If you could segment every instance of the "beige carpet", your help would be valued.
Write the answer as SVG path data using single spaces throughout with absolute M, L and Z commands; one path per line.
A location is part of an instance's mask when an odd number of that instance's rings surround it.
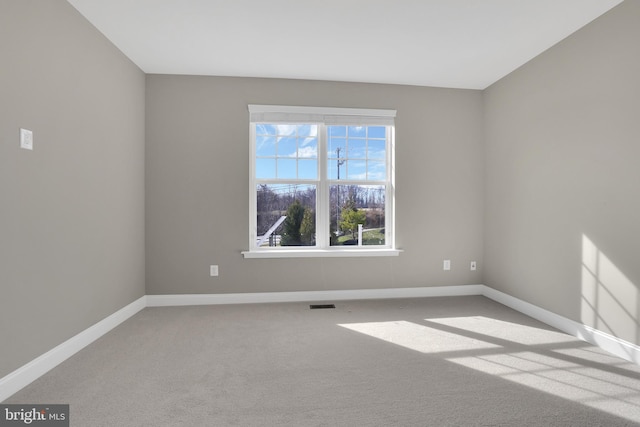
M 70 403 L 71 426 L 608 426 L 640 425 L 640 368 L 482 297 L 423 298 L 419 299 L 336 302 L 336 309 L 310 310 L 306 303 L 147 308 L 15 395 L 4 403 Z

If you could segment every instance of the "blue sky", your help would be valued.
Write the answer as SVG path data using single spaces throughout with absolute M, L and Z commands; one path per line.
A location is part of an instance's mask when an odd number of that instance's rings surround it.
M 256 179 L 318 179 L 318 125 L 256 124 Z M 384 180 L 386 175 L 385 159 L 386 155 L 385 143 L 386 129 L 382 126 L 327 126 L 328 139 L 327 143 L 328 173 L 329 179 L 336 179 L 340 167 L 340 179 L 367 180 Z

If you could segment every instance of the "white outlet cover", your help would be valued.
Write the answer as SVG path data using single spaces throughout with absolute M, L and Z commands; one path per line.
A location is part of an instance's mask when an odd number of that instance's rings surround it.
M 219 274 L 219 272 L 218 265 L 211 265 L 210 268 L 210 276 L 218 276 Z
M 29 130 L 21 128 L 20 131 L 20 147 L 24 149 L 31 150 L 33 150 L 33 132 Z
M 447 271 L 451 269 L 451 261 L 449 260 L 444 260 L 443 265 L 443 270 L 447 270 Z

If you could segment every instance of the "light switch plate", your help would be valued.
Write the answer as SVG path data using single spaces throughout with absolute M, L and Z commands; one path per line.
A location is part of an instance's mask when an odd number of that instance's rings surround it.
M 29 130 L 21 128 L 20 131 L 20 147 L 24 149 L 31 150 L 33 150 L 33 132 Z

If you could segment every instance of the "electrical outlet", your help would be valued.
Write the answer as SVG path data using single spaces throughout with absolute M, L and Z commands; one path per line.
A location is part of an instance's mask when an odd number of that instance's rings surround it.
M 210 265 L 210 276 L 214 277 L 219 275 L 219 270 L 218 265 Z
M 33 132 L 29 130 L 21 128 L 20 131 L 20 147 L 24 149 L 31 150 L 33 150 Z
M 477 266 L 476 261 L 471 261 L 470 265 L 470 269 L 471 271 L 475 271 L 477 268 Z
M 444 260 L 443 263 L 443 270 L 447 270 L 445 271 L 451 270 L 451 261 L 449 260 Z

